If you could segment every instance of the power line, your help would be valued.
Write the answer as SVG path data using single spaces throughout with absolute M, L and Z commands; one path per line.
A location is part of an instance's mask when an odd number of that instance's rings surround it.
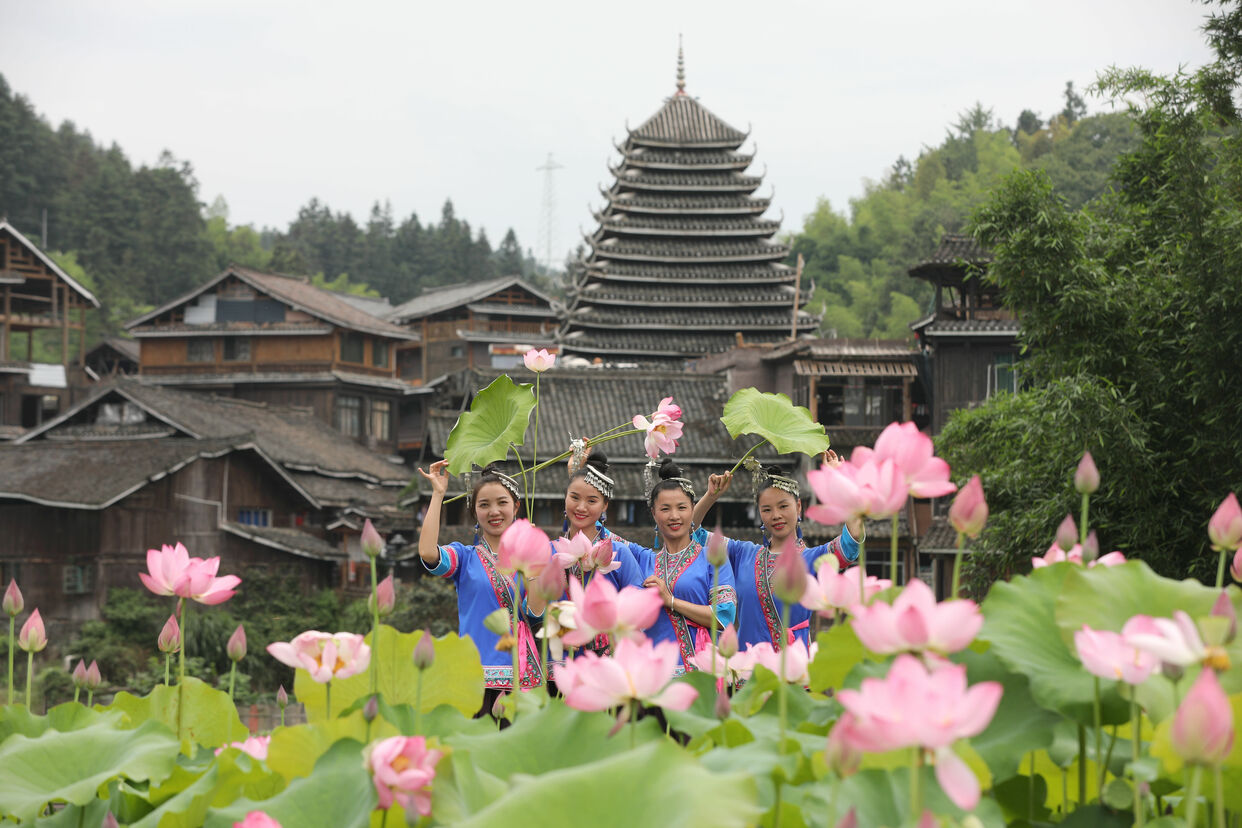
M 555 235 L 555 215 L 556 201 L 553 171 L 564 168 L 553 160 L 553 154 L 549 152 L 543 165 L 536 167 L 536 171 L 544 172 L 542 200 L 542 207 L 540 215 L 539 245 L 543 248 L 545 272 L 551 272 L 553 268 L 553 254 Z

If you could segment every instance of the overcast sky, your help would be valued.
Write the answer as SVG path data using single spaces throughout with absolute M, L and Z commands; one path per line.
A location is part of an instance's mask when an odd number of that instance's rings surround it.
M 821 196 L 843 210 L 868 178 L 880 178 L 899 155 L 915 157 L 923 146 L 937 144 L 958 113 L 979 101 L 1010 125 L 1024 107 L 1046 116 L 1060 110 L 1066 80 L 1083 89 L 1108 65 L 1140 65 L 1162 72 L 1203 64 L 1209 55 L 1199 28 L 1207 7 L 1191 0 L 970 0 L 767 2 L 590 2 L 311 2 L 300 0 L 0 0 L 0 74 L 55 124 L 68 118 L 103 143 L 118 142 L 133 162 L 151 164 L 164 148 L 193 164 L 205 203 L 223 194 L 233 222 L 284 227 L 312 196 L 364 222 L 373 201 L 388 199 L 399 219 L 415 211 L 424 222 L 437 219 L 445 198 L 452 198 L 459 216 L 486 228 L 494 246 L 511 226 L 525 247 L 539 248 L 544 178 L 536 169 L 550 152 L 563 168 L 555 173 L 555 259 L 595 228 L 589 209 L 600 204 L 616 142 L 658 109 L 673 89 L 678 32 L 685 37 L 687 90 L 725 121 L 751 132 L 766 190 L 776 191 L 770 217 L 784 216 L 784 229 L 797 229 Z M 1088 98 L 1091 112 L 1105 104 Z

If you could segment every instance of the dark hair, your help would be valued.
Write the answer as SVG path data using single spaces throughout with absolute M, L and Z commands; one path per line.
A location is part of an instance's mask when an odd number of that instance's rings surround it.
M 508 477 L 498 463 L 491 463 L 480 472 L 471 492 L 470 503 L 472 509 L 477 501 L 478 492 L 485 484 L 494 483 L 502 485 L 513 497 L 516 505 L 520 506 L 521 497 L 509 487 L 513 479 Z M 507 483 L 505 478 L 509 479 Z
M 607 456 L 602 450 L 596 449 L 592 449 L 591 453 L 582 464 L 570 477 L 570 482 L 576 479 L 585 479 L 587 475 L 587 466 L 591 467 L 604 476 L 608 477 L 610 467 Z M 604 496 L 604 501 L 610 501 L 609 496 Z
M 684 478 L 681 468 L 667 457 L 662 460 L 658 470 L 659 480 L 652 489 L 649 495 L 649 507 L 654 508 L 654 504 L 659 493 L 663 491 L 679 490 L 688 495 L 693 504 L 694 497 L 686 492 L 677 478 Z
M 754 494 L 757 505 L 760 496 L 769 489 L 775 488 L 788 494 L 797 501 L 801 499 L 800 493 L 796 494 L 787 490 L 783 487 L 774 484 L 772 478 L 778 477 L 790 480 L 794 479 L 792 474 L 786 467 L 774 464 L 763 466 L 758 474 Z

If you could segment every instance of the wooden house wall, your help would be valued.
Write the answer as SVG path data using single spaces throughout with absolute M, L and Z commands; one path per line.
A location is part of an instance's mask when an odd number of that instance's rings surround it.
M 278 370 L 282 367 L 295 371 L 326 370 L 336 361 L 337 347 L 335 335 L 307 336 L 255 336 L 250 338 L 251 359 L 243 361 L 223 361 L 222 337 L 213 338 L 215 358 L 212 362 L 191 362 L 188 358 L 188 340 L 199 340 L 204 337 L 143 338 L 140 342 L 140 362 L 142 371 L 148 373 L 174 373 L 191 372 L 216 373 L 237 371 L 242 366 L 264 366 L 264 370 Z
M 1017 349 L 1012 342 L 954 342 L 942 340 L 936 343 L 932 365 L 933 382 L 935 387 L 933 403 L 933 431 L 936 435 L 942 430 L 953 410 L 973 407 L 987 399 L 989 376 L 999 354 L 1017 354 Z
M 328 385 L 239 384 L 233 387 L 232 395 L 240 399 L 282 406 L 292 406 L 310 409 L 314 414 L 315 418 L 330 425 L 334 425 L 334 408 L 336 389 Z

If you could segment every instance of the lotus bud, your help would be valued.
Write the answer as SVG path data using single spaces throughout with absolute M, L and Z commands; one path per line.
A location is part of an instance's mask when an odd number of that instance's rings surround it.
M 228 640 L 226 646 L 226 651 L 228 658 L 234 662 L 239 662 L 245 657 L 247 650 L 246 638 L 243 626 L 240 623 Z
M 22 612 L 24 608 L 24 600 L 21 592 L 15 580 L 11 579 L 3 597 L 2 605 L 4 612 L 12 618 L 16 616 Z
M 1242 510 L 1235 494 L 1230 492 L 1211 518 L 1208 528 L 1209 536 L 1214 549 L 1228 552 L 1238 549 L 1242 544 Z
M 510 632 L 510 621 L 508 609 L 500 608 L 488 614 L 483 620 L 484 627 L 493 634 L 500 635 Z
M 1222 590 L 1214 604 L 1210 616 L 1225 618 L 1227 622 L 1227 627 L 1220 645 L 1228 645 L 1236 638 L 1237 630 L 1237 617 L 1236 612 L 1227 592 Z
M 782 550 L 779 554 L 770 579 L 773 593 L 786 604 L 797 604 L 806 592 L 808 576 L 804 559 L 792 539 L 786 539 Z
M 86 680 L 86 666 L 84 660 L 79 660 L 72 673 L 72 680 L 75 688 L 80 688 L 85 686 Z
M 858 828 L 859 824 L 855 808 L 851 808 L 847 813 L 837 824 L 834 828 Z
M 738 637 L 734 625 L 730 624 L 724 627 L 719 636 L 718 643 L 718 653 L 723 657 L 727 659 L 732 657 L 737 653 L 739 645 Z
M 362 550 L 367 557 L 373 559 L 380 555 L 384 545 L 383 540 L 368 518 L 365 522 L 361 535 L 361 544 Z
M 368 723 L 373 722 L 379 713 L 378 700 L 378 694 L 372 694 L 361 710 L 364 720 Z
M 32 614 L 22 626 L 17 639 L 18 647 L 28 653 L 41 652 L 47 645 L 48 641 L 43 623 L 38 609 L 35 609 Z
M 1093 528 L 1088 533 L 1082 552 L 1083 563 L 1087 564 L 1098 559 L 1099 555 L 1099 544 L 1096 532 Z
M 103 683 L 101 673 L 97 661 L 93 660 L 90 665 L 86 668 L 85 677 L 85 686 L 89 691 L 93 692 L 99 689 Z
M 731 710 L 731 705 L 729 697 L 725 691 L 721 690 L 717 694 L 714 710 L 716 717 L 723 721 L 729 717 Z
M 863 756 L 861 751 L 853 744 L 851 729 L 854 725 L 851 715 L 847 714 L 839 718 L 828 735 L 825 750 L 825 762 L 830 769 L 842 777 L 851 775 L 859 770 Z
M 709 538 L 706 551 L 706 556 L 709 563 L 714 567 L 718 568 L 723 566 L 728 560 L 728 550 L 727 541 L 718 525 L 716 530 L 712 532 Z
M 1167 662 L 1161 662 L 1161 672 L 1166 678 L 1175 683 L 1181 680 L 1185 672 L 1184 668 L 1179 665 Z
M 971 537 L 978 537 L 986 522 L 989 513 L 979 475 L 974 475 L 966 485 L 956 495 L 949 512 L 949 521 L 957 531 Z
M 1235 554 L 1230 569 L 1231 575 L 1235 581 L 1242 582 L 1242 548 L 1239 548 Z
M 1233 716 L 1229 699 L 1222 690 L 1214 670 L 1204 667 L 1174 715 L 1170 735 L 1173 748 L 1186 762 L 1212 766 L 1220 765 L 1231 752 L 1234 737 Z
M 1071 550 L 1078 542 L 1079 535 L 1077 526 L 1071 515 L 1067 514 L 1066 518 L 1062 522 L 1058 528 L 1056 536 L 1056 543 L 1062 550 L 1067 551 Z
M 504 718 L 505 714 L 505 705 L 508 694 L 504 692 L 499 693 L 492 706 L 491 712 L 492 716 L 496 719 Z
M 120 828 L 117 819 L 110 810 L 106 814 L 101 823 L 100 828 Z
M 532 593 L 539 596 L 547 603 L 559 599 L 564 595 L 566 587 L 566 574 L 564 569 L 555 562 L 551 562 L 541 571 L 537 577 L 529 582 L 529 588 Z
M 281 683 L 276 694 L 276 702 L 279 708 L 283 711 L 288 706 L 289 700 L 287 692 Z
M 1092 457 L 1089 451 L 1084 453 L 1077 468 L 1074 478 L 1074 486 L 1077 493 L 1090 495 L 1099 489 L 1100 476 Z
M 434 662 L 435 656 L 434 641 L 428 629 L 424 629 L 420 638 L 413 650 L 412 660 L 415 667 L 420 671 L 428 669 Z
M 180 649 L 181 643 L 181 637 L 179 627 L 175 615 L 170 615 L 162 629 L 157 640 L 157 646 L 160 652 L 167 653 L 175 653 Z
M 395 609 L 395 584 L 393 575 L 389 574 L 382 580 L 378 584 L 374 595 L 368 596 L 368 609 L 378 612 L 380 618 L 387 618 Z

